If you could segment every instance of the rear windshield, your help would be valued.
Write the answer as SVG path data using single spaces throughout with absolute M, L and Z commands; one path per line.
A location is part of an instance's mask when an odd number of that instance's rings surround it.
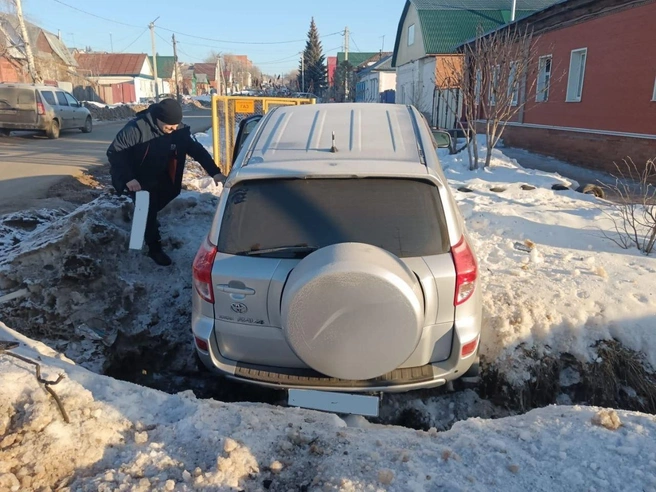
M 5 109 L 9 108 L 16 109 L 35 109 L 36 100 L 35 99 L 35 91 L 30 89 L 10 88 L 5 87 L 0 89 L 0 109 Z
M 449 249 L 444 215 L 437 188 L 428 182 L 405 179 L 389 179 L 369 178 L 357 179 L 263 180 L 242 182 L 231 189 L 221 227 L 218 250 L 227 254 L 246 254 L 255 250 L 282 248 L 287 246 L 306 247 L 313 249 L 344 242 L 359 242 L 378 246 L 400 257 L 428 256 L 445 253 Z M 283 258 L 298 257 L 287 252 L 274 252 L 262 256 Z

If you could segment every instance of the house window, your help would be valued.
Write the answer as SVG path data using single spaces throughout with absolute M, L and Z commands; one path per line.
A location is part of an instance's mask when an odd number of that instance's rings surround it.
M 511 106 L 517 106 L 518 102 L 519 90 L 519 81 L 517 77 L 517 62 L 511 62 L 510 69 L 508 85 L 508 96 L 511 96 Z
M 539 57 L 536 93 L 536 102 L 548 102 L 550 83 L 552 64 L 552 55 Z
M 490 84 L 489 102 L 490 106 L 496 105 L 496 98 L 498 90 L 498 81 L 500 69 L 501 67 L 497 66 L 492 70 L 492 74 Z
M 481 70 L 477 70 L 476 72 L 475 85 L 474 89 L 475 91 L 475 105 L 478 106 L 480 105 L 481 90 L 482 82 L 482 74 Z
M 571 55 L 568 82 L 566 100 L 568 102 L 581 102 L 587 54 L 587 48 L 572 50 Z
M 415 40 L 415 24 L 413 24 L 408 27 L 408 46 L 412 46 L 414 44 Z

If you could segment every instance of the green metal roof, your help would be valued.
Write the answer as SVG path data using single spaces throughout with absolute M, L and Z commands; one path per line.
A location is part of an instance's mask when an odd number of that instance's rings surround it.
M 358 66 L 373 57 L 379 54 L 379 52 L 349 52 L 349 63 L 354 66 Z M 345 59 L 345 52 L 337 52 L 337 61 L 338 65 L 342 63 Z
M 396 60 L 403 27 L 407 13 L 412 4 L 417 11 L 426 54 L 446 54 L 453 53 L 457 47 L 466 41 L 476 37 L 478 26 L 485 32 L 495 29 L 510 22 L 512 0 L 407 0 L 399 22 L 392 65 L 396 67 Z M 520 19 L 562 1 L 563 0 L 517 0 L 516 20 Z
M 497 10 L 475 11 L 453 10 L 442 11 L 432 10 L 423 10 L 418 12 L 424 44 L 426 54 L 445 54 L 454 52 L 455 48 L 465 41 L 476 37 L 479 25 L 485 33 L 509 22 L 511 12 Z M 532 13 L 532 11 L 519 11 L 515 12 L 517 20 Z
M 157 55 L 157 62 L 158 78 L 164 78 L 173 77 L 175 62 L 175 56 L 161 56 Z M 152 67 L 153 65 L 153 56 L 148 56 Z

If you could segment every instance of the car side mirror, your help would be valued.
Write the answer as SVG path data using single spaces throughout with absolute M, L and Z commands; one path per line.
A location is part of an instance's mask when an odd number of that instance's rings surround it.
M 432 134 L 435 141 L 437 145 L 437 148 L 445 148 L 452 149 L 452 139 L 450 134 L 446 131 L 442 130 L 432 129 Z

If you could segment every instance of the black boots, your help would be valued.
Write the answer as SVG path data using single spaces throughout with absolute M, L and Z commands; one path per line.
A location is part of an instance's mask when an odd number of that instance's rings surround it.
M 152 258 L 155 262 L 157 264 L 161 266 L 171 266 L 172 262 L 171 258 L 165 253 L 163 251 L 160 243 L 153 243 L 155 244 L 149 245 L 149 249 L 148 256 Z

